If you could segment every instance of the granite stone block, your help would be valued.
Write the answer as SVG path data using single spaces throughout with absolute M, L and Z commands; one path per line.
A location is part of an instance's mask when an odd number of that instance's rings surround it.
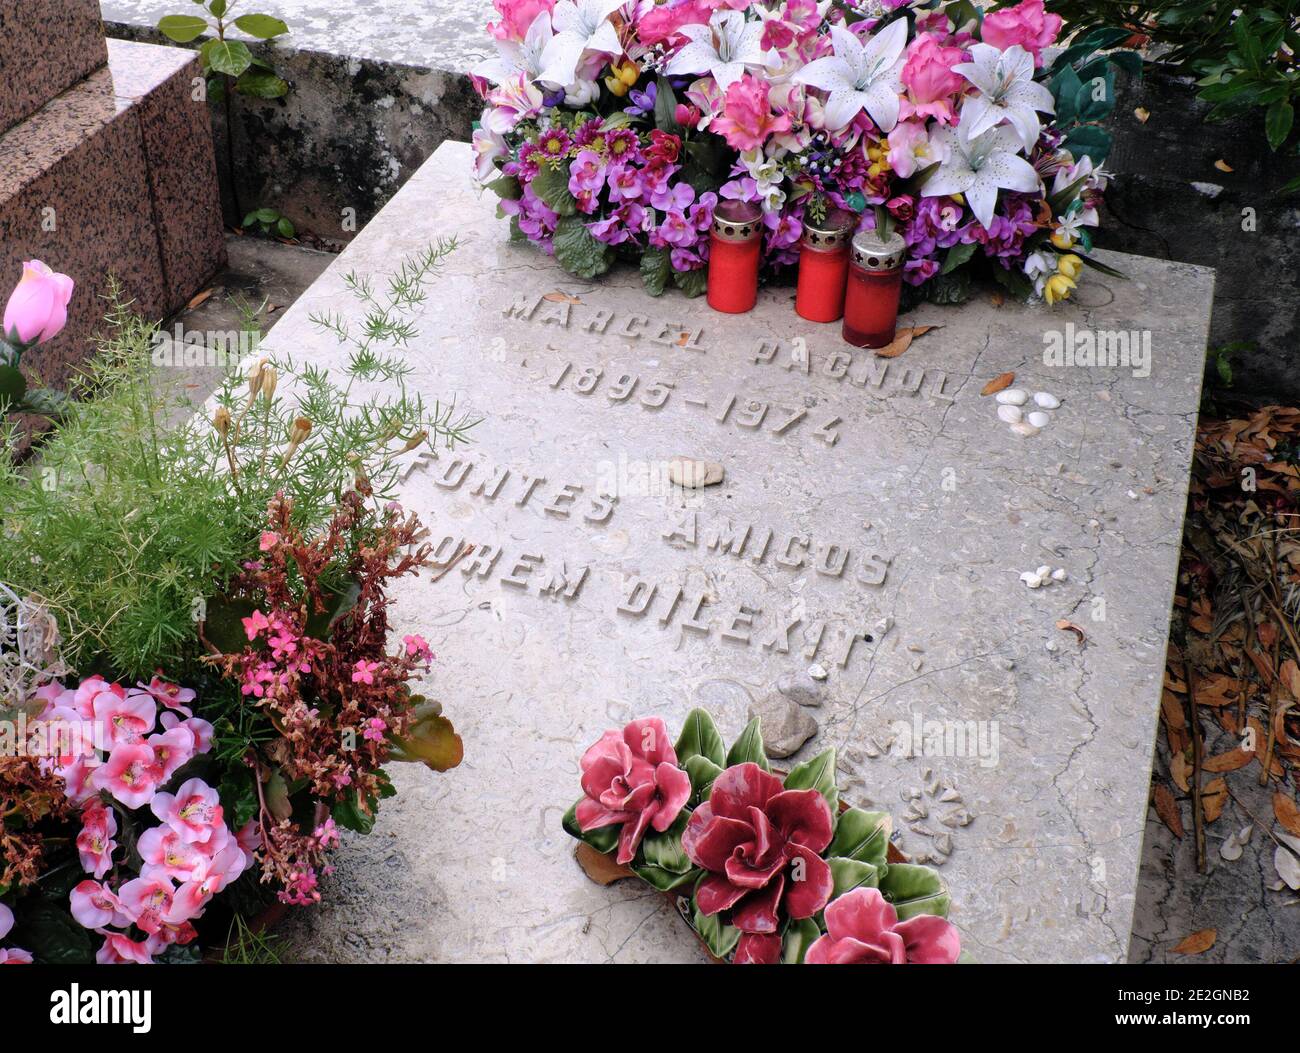
M 181 308 L 225 263 L 225 248 L 212 132 L 207 104 L 201 94 L 196 98 L 195 81 L 201 81 L 200 61 L 193 52 L 183 49 L 115 40 L 109 42 L 109 63 L 119 101 L 129 100 L 140 125 L 165 282 L 165 309 L 169 312 Z
M 0 135 L 106 63 L 107 57 L 99 0 L 0 0 L 0 86 Z

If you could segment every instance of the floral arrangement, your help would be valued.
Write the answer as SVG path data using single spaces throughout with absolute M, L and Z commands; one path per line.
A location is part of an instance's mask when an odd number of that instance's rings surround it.
M 835 750 L 828 750 L 782 775 L 772 770 L 762 744 L 759 720 L 752 721 L 728 751 L 709 713 L 694 709 L 674 744 L 661 718 L 644 718 L 605 732 L 581 759 L 583 797 L 568 811 L 562 823 L 568 833 L 660 891 L 681 897 L 681 909 L 712 956 L 738 964 L 955 963 L 961 954 L 958 930 L 946 920 L 950 899 L 937 871 L 889 858 L 890 816 L 841 803 L 835 780 Z
M 392 762 L 417 762 L 441 773 L 460 764 L 464 746 L 438 703 L 418 693 L 435 657 L 420 634 L 395 634 L 389 616 L 391 586 L 432 566 L 427 532 L 394 498 L 401 458 L 435 439 L 459 443 L 472 423 L 405 393 L 405 365 L 382 347 L 416 335 L 406 315 L 452 245 L 445 242 L 400 266 L 383 294 L 370 279 L 351 276 L 367 314 L 356 338 L 341 313 L 321 318 L 319 325 L 356 345 L 342 381 L 284 360 L 261 359 L 225 384 L 212 411 L 172 427 L 148 370 L 153 327 L 115 306 L 108 336 L 67 414 L 43 443 L 36 472 L 0 456 L 0 684 L 0 961 L 74 964 L 180 962 L 216 956 L 243 961 L 266 950 L 260 923 L 288 907 L 316 903 L 342 830 L 369 833 L 381 802 L 396 792 L 387 770 Z
M 1073 52 L 1064 64 L 1045 69 L 1045 52 L 1057 41 L 1062 20 L 1031 0 L 987 14 L 970 1 L 844 0 L 493 0 L 501 19 L 488 27 L 499 54 L 473 71 L 486 106 L 473 139 L 477 178 L 499 195 L 514 236 L 535 243 L 579 278 L 597 278 L 621 258 L 638 263 L 648 292 L 658 296 L 671 282 L 692 296 L 704 291 L 712 214 L 724 198 L 758 204 L 764 217 L 763 259 L 769 274 L 796 262 L 803 225 L 838 209 L 857 214 L 859 228 L 901 232 L 907 244 L 906 279 L 920 294 L 945 303 L 966 298 L 972 269 L 982 268 L 1017 295 L 1039 294 L 1052 303 L 1069 296 L 1085 263 L 1109 270 L 1089 257 L 1110 137 L 1098 125 L 1114 109 L 1114 77 L 1105 56 Z

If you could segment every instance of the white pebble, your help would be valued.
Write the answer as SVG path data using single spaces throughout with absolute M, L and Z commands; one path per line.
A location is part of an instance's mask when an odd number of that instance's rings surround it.
M 828 679 L 828 673 L 826 669 L 819 664 L 813 664 L 807 669 L 808 674 L 812 679 L 821 681 Z
M 1034 396 L 1034 401 L 1041 407 L 1045 409 L 1057 409 L 1061 404 L 1060 400 L 1051 393 L 1043 392 L 1037 392 Z
M 1050 414 L 1040 411 L 1035 411 L 1028 414 L 1027 419 L 1028 423 L 1035 427 L 1040 429 L 1046 427 L 1050 420 Z
M 1031 589 L 1038 589 L 1043 583 L 1042 576 L 1031 571 L 1027 571 L 1020 575 L 1020 579 L 1025 585 Z
M 1011 431 L 1016 434 L 1023 437 L 1029 437 L 1037 434 L 1039 429 L 1030 424 L 1023 422 L 1011 424 Z
M 1022 410 L 1016 405 L 1005 404 L 999 406 L 997 411 L 999 419 L 1009 424 L 1015 424 L 1020 422 L 1022 418 Z
M 1068 572 L 1063 568 L 1058 568 L 1051 573 L 1050 577 L 1057 582 L 1065 582 L 1068 578 Z
M 1047 565 L 1044 565 L 1037 568 L 1036 572 L 1039 577 L 1043 579 L 1050 577 L 1051 571 L 1051 567 Z
M 1022 389 L 1012 388 L 997 393 L 996 400 L 999 404 L 1017 406 L 1023 406 L 1028 400 L 1028 393 Z

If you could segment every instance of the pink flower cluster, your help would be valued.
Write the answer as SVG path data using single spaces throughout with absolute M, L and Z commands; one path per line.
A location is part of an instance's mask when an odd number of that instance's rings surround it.
M 257 838 L 251 823 L 237 836 L 226 825 L 216 789 L 193 777 L 170 793 L 163 789 L 187 762 L 210 749 L 214 728 L 189 710 L 196 693 L 158 679 L 128 689 L 97 676 L 84 680 L 74 689 L 52 683 L 38 692 L 45 705 L 40 717 L 48 735 L 47 765 L 65 780 L 67 796 L 81 807 L 81 829 L 75 840 L 80 862 L 89 877 L 71 892 L 71 913 L 78 922 L 106 938 L 96 955 L 99 963 L 147 962 L 171 943 L 186 944 L 196 936 L 192 924 L 211 899 L 252 864 Z M 116 839 L 119 832 L 118 812 L 147 809 L 159 823 L 144 830 L 135 845 L 142 862 L 138 875 L 132 873 Z M 131 926 L 142 935 L 138 938 L 126 932 Z
M 29 952 L 15 947 L 0 947 L 0 965 L 11 964 L 31 964 L 33 958 Z M 0 902 L 0 941 L 6 937 L 14 925 L 14 916 L 10 908 Z

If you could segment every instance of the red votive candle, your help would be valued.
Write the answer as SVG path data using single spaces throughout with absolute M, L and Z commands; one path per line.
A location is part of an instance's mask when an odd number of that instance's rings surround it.
M 708 270 L 707 302 L 716 311 L 733 314 L 748 313 L 756 304 L 761 249 L 762 215 L 758 205 L 729 200 L 721 202 L 715 211 L 710 239 L 710 254 Z
M 801 242 L 796 307 L 797 314 L 810 321 L 826 323 L 838 320 L 843 316 L 850 252 L 850 241 L 857 216 L 842 210 L 833 210 L 821 222 L 805 221 Z
M 844 312 L 843 339 L 857 347 L 878 348 L 886 346 L 894 340 L 901 289 L 905 246 L 903 238 L 895 233 L 884 241 L 873 231 L 864 231 L 853 237 Z

